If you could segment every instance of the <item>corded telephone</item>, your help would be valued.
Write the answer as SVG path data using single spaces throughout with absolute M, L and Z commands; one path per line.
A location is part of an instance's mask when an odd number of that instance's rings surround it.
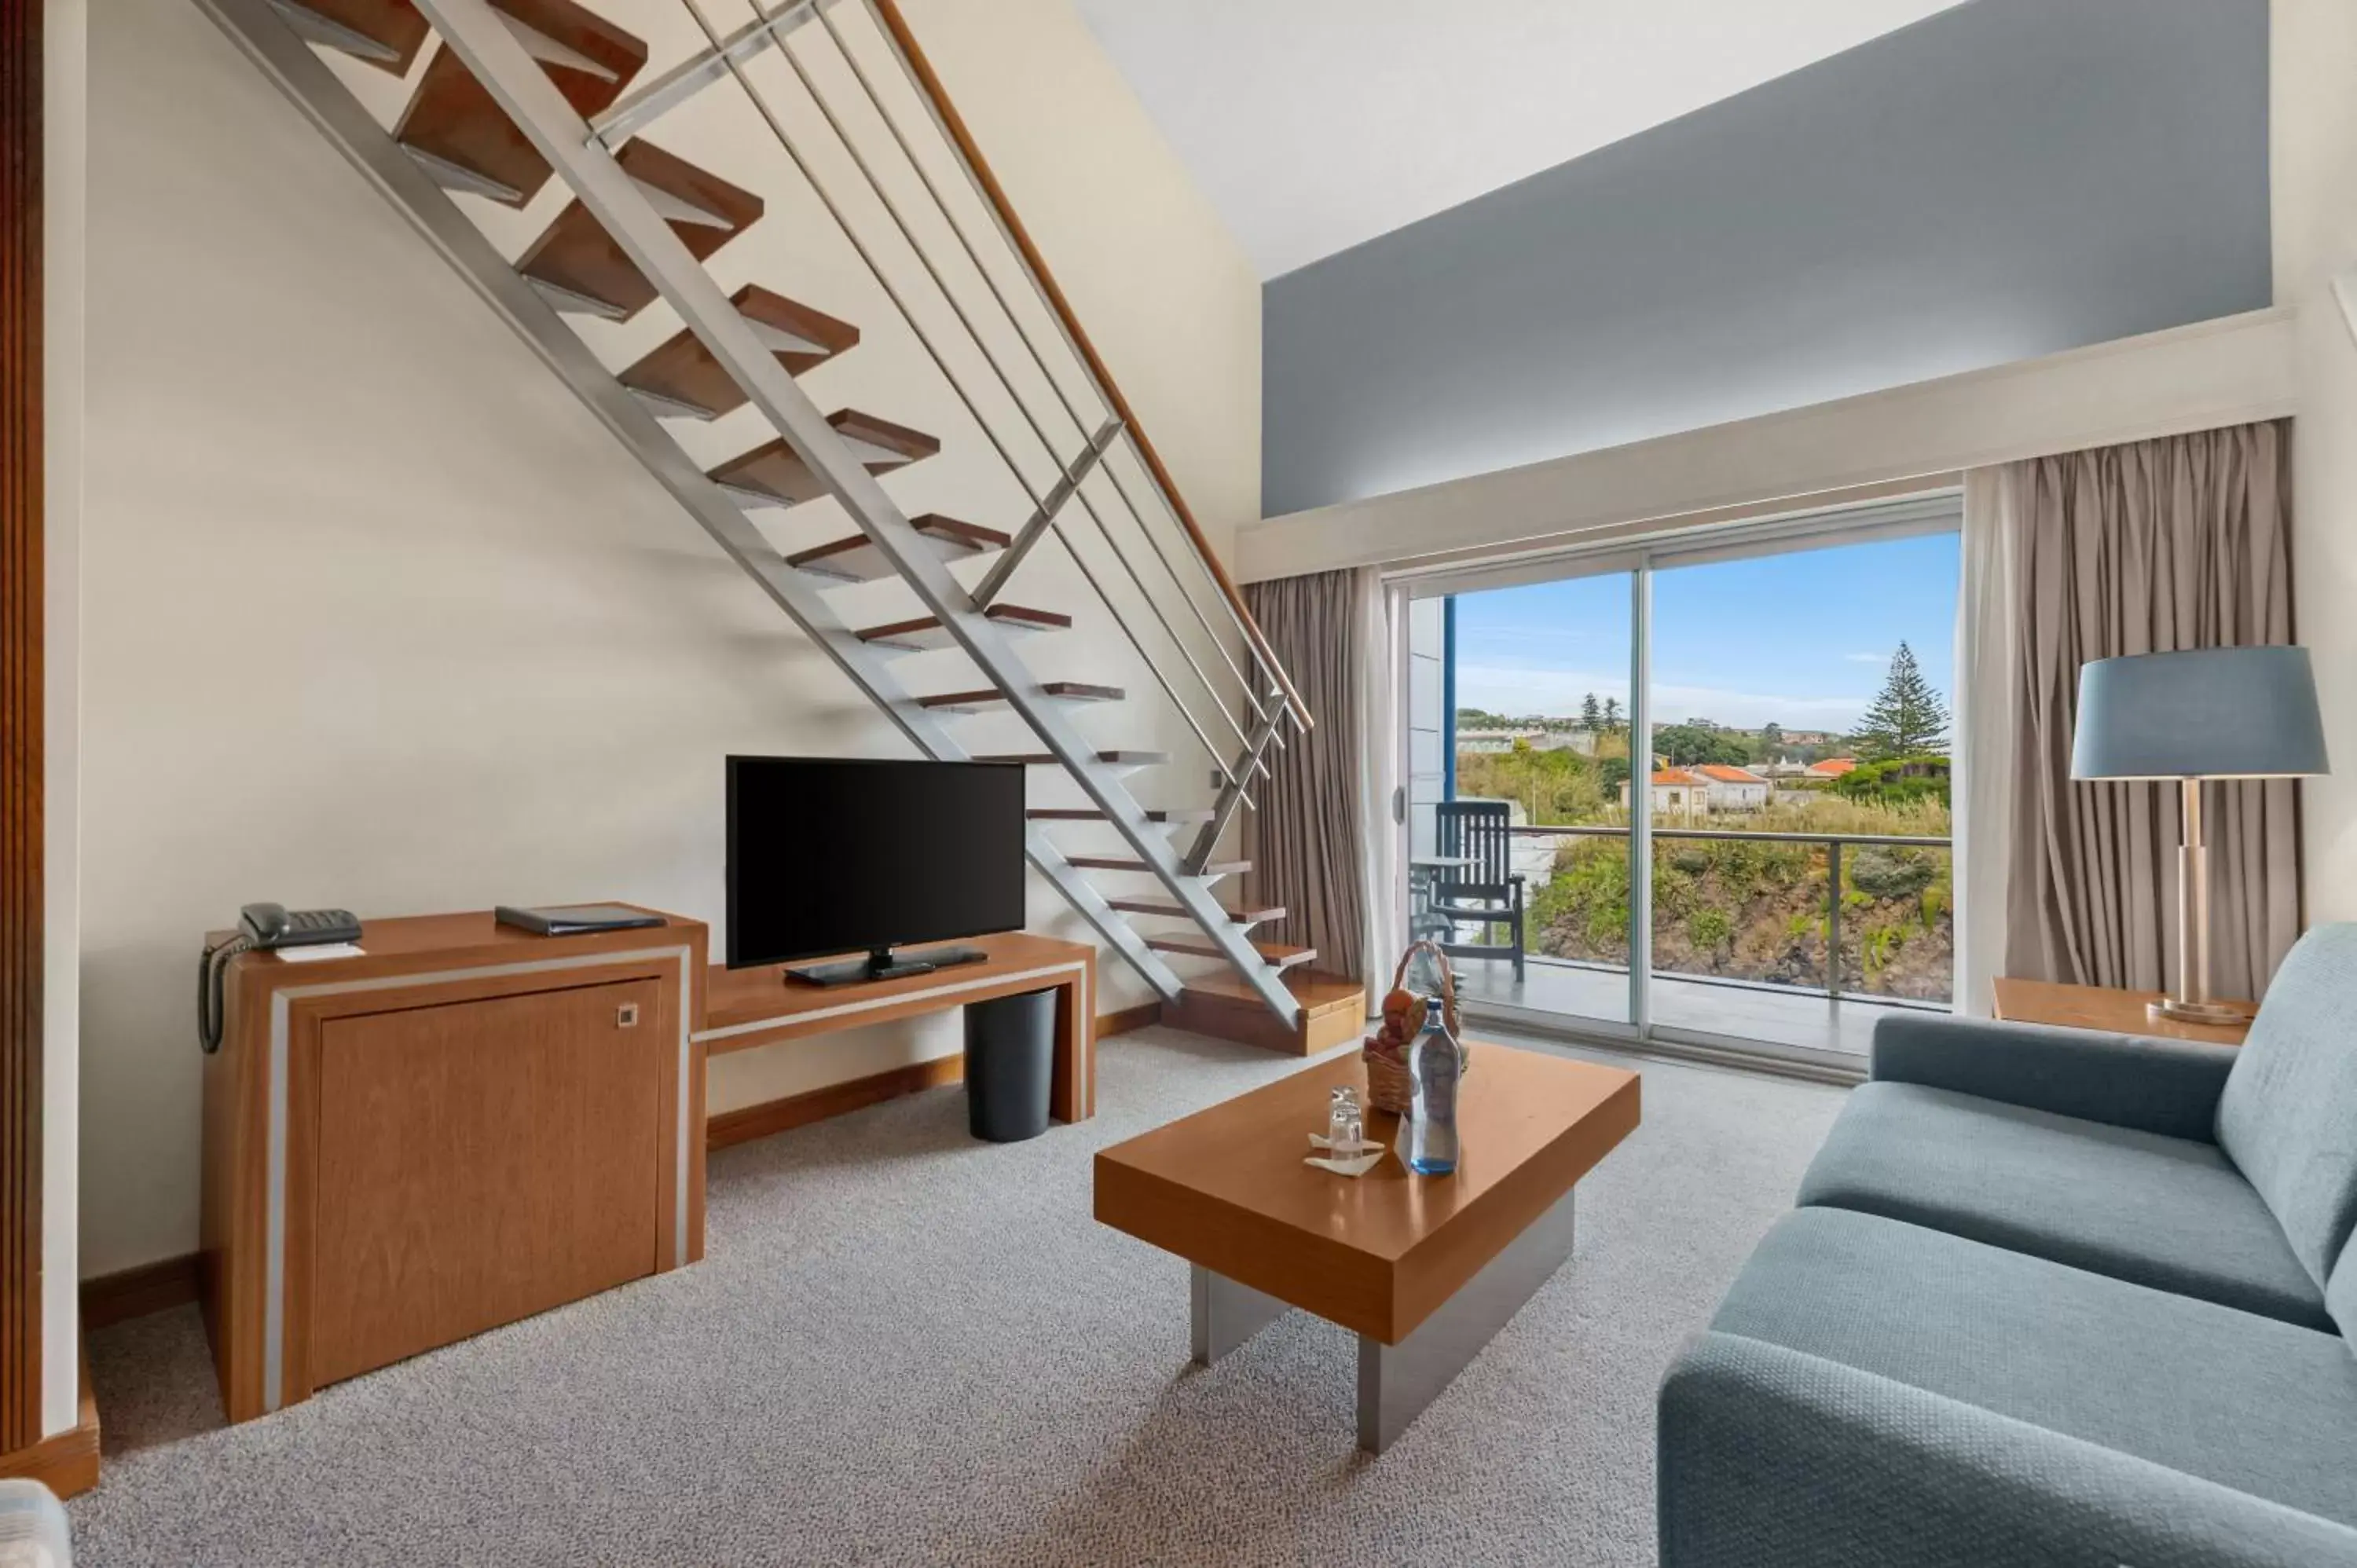
M 252 949 L 265 950 L 292 946 L 358 941 L 361 933 L 360 923 L 350 912 L 339 909 L 290 911 L 279 904 L 264 902 L 245 905 L 241 911 L 239 932 Z
M 246 905 L 241 910 L 237 935 L 217 946 L 206 946 L 199 958 L 198 1005 L 200 1046 L 207 1054 L 214 1053 L 221 1044 L 222 1028 L 222 976 L 229 960 L 239 952 L 360 940 L 362 926 L 350 911 L 336 909 L 290 911 L 281 905 L 264 902 Z

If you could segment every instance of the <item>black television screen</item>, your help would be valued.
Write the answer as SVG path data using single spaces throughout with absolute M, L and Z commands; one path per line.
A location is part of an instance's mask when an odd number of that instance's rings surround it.
M 1021 765 L 731 756 L 726 760 L 726 964 L 735 968 L 1019 929 L 1025 924 L 1025 769 Z

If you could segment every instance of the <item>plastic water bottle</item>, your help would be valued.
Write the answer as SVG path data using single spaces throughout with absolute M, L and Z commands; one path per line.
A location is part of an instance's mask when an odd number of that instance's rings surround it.
M 1411 1049 L 1409 1066 L 1413 1087 L 1413 1111 L 1404 1128 L 1407 1141 L 1407 1165 L 1419 1175 L 1452 1174 L 1461 1155 L 1457 1116 L 1459 1087 L 1464 1075 L 1465 1052 L 1447 1028 L 1440 997 L 1429 998 L 1426 1023 Z

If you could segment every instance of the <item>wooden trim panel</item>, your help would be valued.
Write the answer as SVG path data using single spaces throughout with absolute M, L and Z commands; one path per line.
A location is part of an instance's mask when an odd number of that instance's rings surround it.
M 193 1252 L 84 1280 L 80 1286 L 82 1326 L 86 1333 L 199 1301 L 202 1288 L 201 1254 Z
M 43 410 L 42 5 L 30 3 L 0 7 L 0 1454 L 29 1448 L 41 1439 L 44 877 L 44 553 Z
M 788 1131 L 897 1098 L 963 1081 L 963 1055 L 952 1055 L 711 1115 L 706 1125 L 706 1147 L 716 1150 Z
M 72 1498 L 97 1487 L 101 1466 L 101 1428 L 85 1352 L 81 1359 L 77 1424 L 28 1447 L 0 1455 L 0 1477 L 20 1477 L 39 1481 L 60 1498 Z
M 1096 1036 L 1099 1040 L 1144 1028 L 1160 1023 L 1162 1007 L 1161 1002 L 1154 1001 L 1097 1016 L 1094 1026 Z

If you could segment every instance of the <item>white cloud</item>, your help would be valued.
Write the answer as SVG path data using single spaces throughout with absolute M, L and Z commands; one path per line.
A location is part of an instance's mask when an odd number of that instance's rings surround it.
M 1733 727 L 1751 728 L 1773 720 L 1787 728 L 1846 729 L 1853 726 L 1871 700 L 1864 695 L 1806 695 L 1762 693 L 1707 685 L 1657 681 L 1653 688 L 1656 722 L 1674 723 L 1699 715 Z M 1508 714 L 1576 714 L 1586 693 L 1616 699 L 1626 708 L 1629 693 L 1627 671 L 1588 671 L 1460 660 L 1457 671 L 1458 703 Z

